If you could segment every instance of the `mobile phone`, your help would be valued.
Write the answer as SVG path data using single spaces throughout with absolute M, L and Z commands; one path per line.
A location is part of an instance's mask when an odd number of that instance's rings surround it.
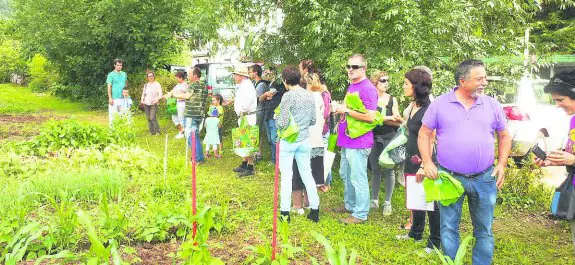
M 546 153 L 537 145 L 535 145 L 532 149 L 533 154 L 534 154 L 539 158 L 542 160 L 545 160 L 546 158 Z

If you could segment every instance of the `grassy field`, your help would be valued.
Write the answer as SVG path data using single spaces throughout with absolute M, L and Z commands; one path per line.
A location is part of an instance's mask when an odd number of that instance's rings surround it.
M 169 133 L 167 171 L 164 179 L 163 162 L 165 136 L 149 136 L 145 119 L 141 113 L 134 114 L 135 145 L 102 150 L 86 148 L 68 149 L 43 157 L 16 154 L 9 150 L 13 144 L 29 140 L 38 134 L 38 128 L 49 119 L 66 120 L 72 119 L 99 126 L 107 126 L 107 112 L 86 110 L 82 104 L 66 102 L 47 95 L 33 94 L 26 88 L 0 84 L 0 149 L 13 156 L 13 160 L 0 160 L 14 170 L 3 169 L 12 177 L 0 176 L 0 251 L 4 258 L 15 252 L 14 238 L 25 238 L 21 228 L 37 223 L 42 230 L 37 237 L 28 236 L 30 246 L 23 256 L 30 259 L 24 264 L 33 264 L 36 255 L 64 253 L 57 261 L 70 260 L 72 264 L 88 262 L 100 257 L 94 247 L 98 238 L 102 245 L 125 262 L 135 264 L 196 264 L 186 257 L 200 253 L 189 249 L 189 222 L 192 218 L 190 211 L 191 169 L 185 159 L 185 141 L 172 139 L 176 132 L 170 120 L 160 114 L 160 127 L 164 133 Z M 222 260 L 227 264 L 241 264 L 253 253 L 258 257 L 266 257 L 246 248 L 250 246 L 260 247 L 261 253 L 267 253 L 264 247 L 271 241 L 274 169 L 266 160 L 256 165 L 256 176 L 239 179 L 231 170 L 241 162 L 230 150 L 230 138 L 225 136 L 223 160 L 211 159 L 197 167 L 199 205 L 201 209 L 210 206 L 213 213 L 214 226 L 207 241 L 211 255 Z M 324 247 L 311 235 L 313 230 L 326 237 L 336 249 L 341 245 L 349 251 L 356 250 L 360 264 L 442 264 L 436 254 L 426 254 L 423 250 L 426 244 L 409 241 L 397 241 L 394 236 L 407 232 L 399 228 L 409 213 L 404 208 L 404 190 L 398 184 L 393 196 L 393 215 L 384 217 L 380 210 L 371 212 L 366 224 L 346 226 L 337 221 L 344 216 L 329 210 L 342 205 L 343 190 L 340 178 L 334 169 L 335 176 L 332 191 L 321 194 L 320 223 L 312 223 L 303 216 L 293 216 L 288 231 L 281 232 L 290 242 L 285 246 L 302 248 L 291 260 L 290 264 L 311 264 L 310 257 L 317 258 L 322 265 L 327 263 Z M 575 264 L 568 223 L 548 219 L 543 205 L 535 205 L 525 209 L 497 206 L 495 215 L 494 232 L 496 242 L 494 264 Z M 87 214 L 95 227 L 95 236 L 91 238 L 88 227 L 77 212 L 81 210 Z M 468 211 L 464 209 L 462 236 L 472 234 Z M 209 218 L 201 222 L 205 228 Z M 470 254 L 465 260 L 470 263 Z

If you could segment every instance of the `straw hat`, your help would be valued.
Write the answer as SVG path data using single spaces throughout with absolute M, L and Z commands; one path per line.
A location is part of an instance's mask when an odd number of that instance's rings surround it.
M 233 72 L 232 73 L 237 75 L 246 76 L 244 77 L 249 77 L 248 70 L 249 69 L 245 66 L 236 66 Z

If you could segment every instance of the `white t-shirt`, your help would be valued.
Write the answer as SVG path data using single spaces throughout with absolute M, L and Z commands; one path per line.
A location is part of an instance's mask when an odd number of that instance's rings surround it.
M 256 92 L 255 88 L 253 84 L 250 80 L 246 78 L 239 85 L 235 95 L 234 106 L 234 110 L 238 116 L 243 112 L 252 113 L 249 115 L 247 115 L 248 123 L 252 126 L 256 124 L 256 119 L 257 101 Z

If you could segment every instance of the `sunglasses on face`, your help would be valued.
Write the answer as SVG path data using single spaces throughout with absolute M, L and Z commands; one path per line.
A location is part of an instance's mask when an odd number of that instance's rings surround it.
M 148 75 L 147 77 L 149 78 L 150 77 L 154 77 L 154 75 Z
M 350 64 L 346 65 L 346 69 L 351 70 L 355 70 L 359 69 L 363 67 L 363 65 L 348 65 Z
M 383 84 L 387 83 L 388 81 L 388 79 L 387 79 L 381 78 L 383 79 L 379 79 L 379 82 Z

